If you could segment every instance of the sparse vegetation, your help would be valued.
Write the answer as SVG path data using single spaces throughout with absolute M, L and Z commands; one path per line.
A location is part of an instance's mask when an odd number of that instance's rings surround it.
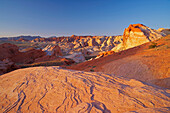
M 167 44 L 166 47 L 165 45 L 166 49 L 169 49 L 170 48 Z
M 96 66 L 93 66 L 94 69 Z
M 94 72 L 94 70 L 92 69 L 89 70 L 92 72 Z
M 94 71 L 93 67 L 94 68 L 97 66 L 92 66 L 92 69 L 90 69 L 91 72 L 95 72 Z M 90 65 L 90 67 L 91 67 L 91 66 Z
M 149 49 L 156 48 L 157 47 L 157 43 L 153 42 L 150 42 L 153 44 L 149 45 Z

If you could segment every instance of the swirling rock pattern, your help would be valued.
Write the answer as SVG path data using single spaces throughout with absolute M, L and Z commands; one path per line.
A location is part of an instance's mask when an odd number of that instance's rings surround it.
M 56 66 L 50 67 L 38 67 L 28 68 L 16 70 L 12 72 L 0 76 L 0 112 L 8 113 L 19 112 L 41 112 L 45 113 L 47 112 L 51 112 L 66 113 L 64 112 L 73 113 L 86 113 L 93 112 L 91 113 L 100 112 L 108 113 L 112 112 L 115 113 L 119 113 L 138 110 L 146 108 L 161 108 L 170 106 L 170 90 L 166 89 L 162 89 L 147 85 L 139 81 L 132 79 L 126 79 L 112 76 L 108 74 L 89 72 L 77 71 L 62 69 Z

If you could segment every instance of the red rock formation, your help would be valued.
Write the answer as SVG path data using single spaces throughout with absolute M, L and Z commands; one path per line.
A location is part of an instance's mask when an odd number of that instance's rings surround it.
M 19 47 L 18 46 L 8 43 L 3 43 L 5 44 L 1 44 L 0 47 L 0 60 L 2 60 L 6 58 L 9 58 L 10 59 L 16 55 L 19 54 L 19 49 L 18 51 Z
M 62 56 L 63 55 L 61 49 L 58 45 L 51 47 L 52 53 L 51 55 L 54 56 Z
M 66 65 L 70 65 L 75 63 L 75 61 L 71 59 L 66 58 L 62 58 L 61 61 L 63 61 Z
M 7 59 L 2 60 L 4 61 L 0 61 L 0 75 L 5 73 L 19 68 L 19 67 L 15 65 L 15 63 L 11 61 L 11 60 L 7 58 Z
M 45 56 L 47 54 L 45 52 L 39 49 L 40 50 L 32 49 L 26 52 L 21 52 L 12 58 L 12 62 L 13 61 L 17 63 L 22 63 L 26 64 L 29 63 L 33 63 L 35 59 Z

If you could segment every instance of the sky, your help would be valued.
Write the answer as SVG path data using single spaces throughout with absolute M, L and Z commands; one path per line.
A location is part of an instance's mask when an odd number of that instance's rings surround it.
M 103 35 L 107 36 L 122 35 L 125 28 L 126 28 L 131 24 L 141 23 L 149 27 L 154 29 L 163 28 L 170 28 L 170 0 L 0 0 L 0 37 L 4 37 L 24 35 L 32 35 L 36 36 L 38 35 L 43 37 L 56 36 L 60 36 L 81 35 Z

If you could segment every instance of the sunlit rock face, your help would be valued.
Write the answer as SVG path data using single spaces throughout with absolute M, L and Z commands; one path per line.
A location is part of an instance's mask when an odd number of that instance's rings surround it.
M 58 45 L 53 46 L 51 45 L 47 45 L 46 47 L 41 50 L 44 51 L 48 54 L 46 55 L 58 56 L 62 56 L 63 55 L 61 49 Z
M 21 112 L 25 113 L 28 112 L 34 113 L 32 112 L 38 113 L 42 112 L 47 113 L 47 112 L 51 113 L 55 112 L 60 113 L 66 112 L 71 113 L 76 113 L 80 112 L 85 113 L 97 113 L 95 112 L 104 113 L 121 113 L 131 111 L 148 111 L 142 109 L 150 109 L 153 111 L 152 109 L 156 108 L 167 110 L 163 107 L 169 107 L 170 103 L 170 91 L 167 89 L 162 89 L 147 85 L 139 81 L 132 79 L 126 79 L 113 76 L 107 74 L 90 72 L 77 71 L 62 69 L 58 67 L 52 66 L 54 67 L 38 67 L 28 68 L 16 70 L 12 72 L 0 76 L 0 112 L 8 113 Z
M 109 51 L 122 42 L 123 38 L 123 36 L 79 36 L 73 35 L 70 37 L 61 37 L 47 38 L 35 39 L 31 41 L 34 42 L 56 42 L 59 46 L 66 54 L 70 52 L 70 51 L 73 52 L 77 51 L 79 49 L 80 51 L 80 48 L 87 49 L 94 47 L 96 48 L 97 47 L 98 49 L 93 50 L 93 52 L 98 51 L 103 51 L 101 52 L 108 51 Z M 52 53 L 47 51 L 50 47 L 49 46 L 51 45 L 49 45 L 45 48 L 43 48 L 43 50 L 48 52 L 46 53 L 49 55 Z
M 97 56 L 95 59 L 96 59 L 110 55 L 114 54 L 116 52 L 112 51 L 109 51 L 101 53 L 98 55 Z
M 129 27 L 124 30 L 123 39 L 123 45 L 124 49 L 132 48 L 133 47 L 143 44 L 147 42 L 153 41 L 162 37 L 163 36 L 165 36 L 165 34 L 156 30 L 150 28 L 142 24 L 134 24 L 132 25 L 133 24 L 129 25 Z
M 170 29 L 161 28 L 160 27 L 157 31 L 165 33 L 167 35 L 169 35 L 170 33 Z

